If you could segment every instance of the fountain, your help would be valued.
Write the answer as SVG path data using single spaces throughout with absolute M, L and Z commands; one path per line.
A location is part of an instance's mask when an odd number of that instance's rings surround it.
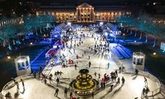
M 82 69 L 78 72 L 81 74 L 77 76 L 76 79 L 73 80 L 70 84 L 71 87 L 75 92 L 76 93 L 79 95 L 85 96 L 90 94 L 94 92 L 98 87 L 98 81 L 92 78 L 92 77 L 89 73 L 88 75 L 89 71 L 88 69 Z

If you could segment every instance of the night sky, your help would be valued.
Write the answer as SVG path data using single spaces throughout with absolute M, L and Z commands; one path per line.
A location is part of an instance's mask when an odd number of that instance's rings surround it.
M 155 2 L 159 5 L 163 5 L 165 4 L 165 0 L 0 0 L 1 2 L 3 1 L 7 1 L 9 4 L 9 2 L 13 2 L 28 1 L 35 2 L 45 4 L 53 4 L 51 3 L 58 4 L 68 4 L 72 5 L 79 4 L 83 2 L 84 2 L 96 5 L 144 5 L 148 4 L 149 5 L 153 4 L 153 2 Z
M 101 6 L 103 8 L 105 5 L 106 7 L 113 6 L 129 6 L 133 8 L 136 7 L 134 6 L 141 8 L 139 9 L 143 9 L 147 12 L 151 14 L 165 14 L 165 0 L 0 0 L 0 11 L 4 11 L 2 12 L 6 14 L 4 15 L 11 15 L 9 14 L 13 12 L 11 11 L 15 11 L 18 15 L 29 13 L 28 11 L 30 11 L 30 13 L 32 13 L 31 9 L 40 8 L 38 7 L 45 6 L 54 6 L 52 7 L 58 6 L 62 6 L 66 7 L 71 6 L 74 8 L 76 7 L 74 6 L 80 5 L 80 4 L 85 2 L 88 3 L 97 8 L 97 6 Z M 21 1 L 21 6 L 20 4 Z

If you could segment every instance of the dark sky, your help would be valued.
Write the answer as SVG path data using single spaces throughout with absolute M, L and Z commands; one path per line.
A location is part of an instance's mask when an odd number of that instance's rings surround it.
M 4 0 L 0 0 L 1 1 L 6 1 Z
M 57 4 L 61 3 L 65 4 L 65 3 L 69 5 L 73 5 L 78 4 L 85 2 L 90 4 L 103 5 L 119 5 L 123 4 L 121 5 L 125 4 L 123 5 L 128 4 L 135 5 L 139 4 L 137 5 L 143 5 L 147 3 L 153 4 L 151 3 L 156 2 L 158 2 L 156 3 L 163 5 L 161 4 L 165 5 L 165 0 L 0 0 L 0 4 L 2 1 L 12 2 L 19 1 L 29 1 L 41 3 L 45 4 L 49 4 L 53 3 Z

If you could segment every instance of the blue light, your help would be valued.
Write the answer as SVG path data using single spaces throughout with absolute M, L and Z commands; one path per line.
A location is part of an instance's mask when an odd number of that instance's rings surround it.
M 106 31 L 104 35 L 107 36 L 108 36 L 108 33 Z

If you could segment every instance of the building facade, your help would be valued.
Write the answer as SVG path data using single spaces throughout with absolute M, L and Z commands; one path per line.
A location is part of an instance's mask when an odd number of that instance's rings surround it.
M 56 10 L 50 9 L 52 10 L 46 9 L 38 10 L 36 13 L 36 15 L 51 15 L 55 16 L 57 22 L 66 22 L 70 21 L 68 22 L 83 23 L 93 23 L 98 21 L 115 22 L 115 19 L 120 16 L 128 16 L 128 17 L 132 15 L 132 12 L 128 10 L 122 9 L 113 9 L 109 8 L 108 10 L 98 10 L 96 9 L 92 6 L 86 3 L 84 3 L 82 4 L 78 6 L 77 6 L 75 10 L 59 10 L 61 9 Z
M 1 28 L 7 25 L 12 24 L 20 24 L 24 23 L 23 18 L 24 17 L 18 17 L 16 18 L 4 18 L 3 20 L 3 17 L 0 21 L 0 28 Z

